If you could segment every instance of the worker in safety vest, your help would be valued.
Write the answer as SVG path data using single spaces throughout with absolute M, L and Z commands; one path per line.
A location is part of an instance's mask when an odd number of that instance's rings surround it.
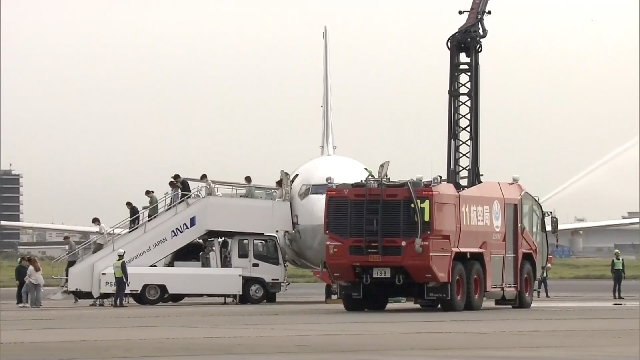
M 551 268 L 551 264 L 547 264 L 546 266 L 541 267 L 541 271 L 537 289 L 537 297 L 540 298 L 540 291 L 542 286 L 544 285 L 545 295 L 546 293 L 546 298 L 550 298 L 548 291 L 548 285 L 547 281 L 548 277 L 548 272 Z
M 128 276 L 126 264 L 124 260 L 125 251 L 123 249 L 119 249 L 117 253 L 118 259 L 114 262 L 113 267 L 115 279 L 115 286 L 116 288 L 114 296 L 113 307 L 125 307 L 124 303 L 124 299 L 126 287 L 128 283 Z
M 625 272 L 625 267 L 623 258 L 620 255 L 620 251 L 616 249 L 614 252 L 614 258 L 612 259 L 610 268 L 613 280 L 614 285 L 613 286 L 613 299 L 625 299 L 621 295 L 621 286 L 622 280 L 626 277 Z M 616 287 L 617 289 L 617 298 L 616 295 Z

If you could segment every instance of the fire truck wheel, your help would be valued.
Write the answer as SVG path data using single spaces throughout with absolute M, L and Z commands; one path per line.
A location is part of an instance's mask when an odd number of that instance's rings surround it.
M 329 300 L 332 299 L 332 285 L 328 284 L 326 284 L 325 287 L 325 300 Z
M 530 308 L 533 302 L 533 283 L 534 279 L 533 272 L 531 265 L 527 260 L 523 260 L 520 267 L 520 273 L 519 275 L 520 279 L 518 291 L 517 296 L 517 305 L 511 307 L 516 308 L 526 309 Z
M 441 303 L 442 310 L 446 312 L 453 311 L 457 312 L 464 310 L 466 299 L 466 292 L 467 288 L 466 283 L 466 279 L 464 266 L 459 262 L 453 260 L 451 271 L 450 294 L 449 299 L 444 299 Z
M 466 277 L 467 275 L 466 282 L 467 287 L 466 292 L 466 300 L 464 309 L 474 311 L 481 310 L 483 303 L 485 292 L 485 281 L 482 267 L 478 261 L 471 260 L 464 263 Z
M 420 304 L 419 306 L 423 309 L 437 309 L 439 305 L 438 303 L 434 303 L 432 304 Z
M 260 282 L 255 280 L 249 280 L 245 281 L 243 290 L 243 294 L 248 303 L 253 304 L 259 304 L 263 302 L 267 297 L 268 292 L 264 285 Z
M 347 311 L 364 311 L 365 309 L 365 304 L 362 298 L 354 298 L 353 299 L 352 294 L 344 294 L 342 297 L 342 301 L 344 309 Z
M 387 306 L 389 301 L 388 297 L 384 296 L 372 296 L 374 295 L 367 297 L 365 301 L 365 306 L 366 310 L 373 311 L 383 311 L 385 310 Z

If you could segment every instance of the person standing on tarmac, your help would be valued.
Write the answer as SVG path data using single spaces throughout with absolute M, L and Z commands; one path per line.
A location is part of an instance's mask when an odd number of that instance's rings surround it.
M 613 299 L 624 299 L 621 295 L 621 286 L 622 280 L 626 277 L 624 259 L 620 255 L 620 251 L 616 249 L 614 252 L 614 257 L 611 262 L 610 268 L 613 280 Z M 616 295 L 616 288 L 617 290 L 617 298 Z
M 548 277 L 548 272 L 551 268 L 551 264 L 547 264 L 546 266 L 541 267 L 541 273 L 538 283 L 537 293 L 537 297 L 540 298 L 540 291 L 542 286 L 544 285 L 545 295 L 546 293 L 546 298 L 550 298 L 548 291 L 548 285 L 547 281 Z
M 117 253 L 118 258 L 113 265 L 115 281 L 115 285 L 116 289 L 114 294 L 113 307 L 126 307 L 124 304 L 124 299 L 126 288 L 128 281 L 128 274 L 126 264 L 124 260 L 125 251 L 123 249 L 119 249 Z
M 15 278 L 17 287 L 16 296 L 16 304 L 20 306 L 27 303 L 26 295 L 23 300 L 23 289 L 25 285 L 25 279 L 27 275 L 27 271 L 29 264 L 26 257 L 22 256 L 18 261 L 18 264 L 15 269 Z

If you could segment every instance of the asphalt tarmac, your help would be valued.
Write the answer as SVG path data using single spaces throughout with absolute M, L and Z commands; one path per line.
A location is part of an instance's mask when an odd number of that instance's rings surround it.
M 346 313 L 340 304 L 322 304 L 323 289 L 321 284 L 292 284 L 287 293 L 281 294 L 276 304 L 248 305 L 221 305 L 218 299 L 187 300 L 181 303 L 152 306 L 139 306 L 132 303 L 128 308 L 92 308 L 87 301 L 74 305 L 70 299 L 55 301 L 44 298 L 42 309 L 20 309 L 15 306 L 13 289 L 1 289 L 2 310 L 0 320 L 0 355 L 3 360 L 122 359 L 194 360 L 217 359 L 233 360 L 246 359 L 296 359 L 325 360 L 338 358 L 342 360 L 415 359 L 521 359 L 639 359 L 640 313 L 638 302 L 640 282 L 624 282 L 625 300 L 613 303 L 609 281 L 556 281 L 550 283 L 552 299 L 537 299 L 531 309 L 521 310 L 493 306 L 488 300 L 483 310 L 476 312 L 444 313 L 438 310 L 424 311 L 412 304 L 390 304 L 386 312 Z

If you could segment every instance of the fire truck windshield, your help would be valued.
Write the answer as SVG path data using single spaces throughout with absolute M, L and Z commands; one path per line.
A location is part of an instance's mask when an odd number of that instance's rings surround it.
M 521 197 L 520 209 L 521 213 L 521 222 L 523 226 L 535 242 L 538 248 L 538 256 L 537 263 L 543 266 L 547 264 L 548 248 L 548 242 L 544 219 L 544 213 L 542 207 L 536 199 L 528 193 L 524 192 Z

